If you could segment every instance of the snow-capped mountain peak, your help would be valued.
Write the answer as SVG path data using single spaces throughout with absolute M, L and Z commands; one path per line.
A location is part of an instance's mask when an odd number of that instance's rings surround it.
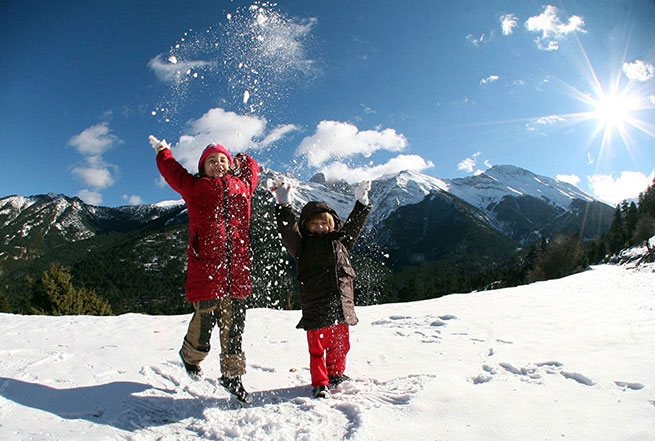
M 449 192 L 466 201 L 472 205 L 483 210 L 489 210 L 505 196 L 531 196 L 545 201 L 552 205 L 568 210 L 573 200 L 577 199 L 590 202 L 595 199 L 573 185 L 544 176 L 540 176 L 522 168 L 510 165 L 497 165 L 476 176 L 446 180 Z

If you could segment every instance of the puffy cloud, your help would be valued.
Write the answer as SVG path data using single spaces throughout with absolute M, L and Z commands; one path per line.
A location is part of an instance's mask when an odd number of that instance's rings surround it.
M 628 171 L 622 171 L 619 177 L 615 178 L 612 174 L 604 175 L 600 174 L 596 175 L 588 176 L 588 182 L 594 197 L 611 205 L 615 206 L 625 200 L 636 199 L 640 193 L 645 191 L 652 182 L 655 177 L 655 170 L 654 168 L 649 177 L 642 172 Z
M 510 35 L 513 33 L 513 29 L 517 26 L 518 18 L 512 13 L 502 15 L 500 19 L 502 31 L 503 35 Z
M 260 147 L 265 147 L 275 143 L 276 142 L 281 140 L 289 134 L 300 130 L 300 127 L 293 124 L 285 124 L 277 127 L 270 131 L 270 133 L 259 143 Z
M 180 137 L 178 142 L 173 148 L 177 160 L 188 170 L 193 171 L 197 170 L 197 163 L 203 149 L 211 143 L 218 143 L 223 145 L 233 154 L 253 149 L 261 149 L 278 141 L 290 133 L 299 130 L 295 125 L 282 125 L 267 132 L 267 120 L 262 117 L 242 115 L 219 108 L 213 108 L 197 119 L 189 122 L 184 134 Z
M 457 169 L 461 171 L 469 172 L 469 173 L 473 172 L 477 164 L 476 160 L 472 158 L 467 158 L 463 160 L 457 165 Z
M 122 141 L 111 133 L 107 123 L 102 123 L 90 127 L 84 130 L 79 134 L 74 136 L 69 139 L 68 144 L 76 148 L 79 153 L 83 155 L 101 155 L 115 144 Z
M 460 171 L 465 171 L 463 172 L 478 174 L 482 172 L 481 170 L 476 170 L 478 163 L 478 158 L 481 156 L 482 152 L 478 151 L 458 163 L 457 168 Z M 491 168 L 491 163 L 487 160 L 485 160 L 484 163 L 487 168 Z
M 636 80 L 642 82 L 655 78 L 655 66 L 647 63 L 642 60 L 637 60 L 632 63 L 624 63 L 622 68 L 624 73 L 626 77 L 632 80 Z
M 559 42 L 570 33 L 577 32 L 586 32 L 584 29 L 585 22 L 580 16 L 574 15 L 570 16 L 566 22 L 562 22 L 558 16 L 559 10 L 556 6 L 548 5 L 544 7 L 543 11 L 540 15 L 531 17 L 525 22 L 525 26 L 528 31 L 541 34 L 534 40 L 538 48 L 543 50 L 552 51 L 559 49 Z
M 84 182 L 84 184 L 91 187 L 96 190 L 100 190 L 112 186 L 115 182 L 115 175 L 119 170 L 117 166 L 104 161 L 103 154 L 115 145 L 123 142 L 119 138 L 112 134 L 107 123 L 102 123 L 90 127 L 84 130 L 79 134 L 74 136 L 69 139 L 68 144 L 74 147 L 78 152 L 84 156 L 83 161 L 85 165 L 79 165 L 72 168 L 73 174 Z M 83 190 L 84 200 L 92 200 L 99 203 L 103 200 L 100 195 L 94 191 Z
M 435 165 L 432 162 L 428 161 L 417 155 L 399 155 L 380 165 L 365 167 L 352 167 L 340 162 L 334 162 L 320 169 L 327 181 L 344 180 L 350 183 L 360 182 L 364 180 L 373 180 L 382 176 L 398 173 L 404 171 L 422 171 Z
M 103 199 L 102 195 L 100 193 L 86 189 L 78 191 L 77 196 L 85 202 L 86 204 L 98 206 L 102 203 Z
M 556 180 L 562 182 L 568 183 L 577 187 L 581 180 L 580 177 L 574 174 L 567 175 L 563 174 L 560 174 L 556 175 Z
M 88 166 L 90 167 L 77 167 L 73 168 L 73 173 L 79 177 L 84 183 L 98 190 L 107 188 L 113 185 L 115 181 L 111 171 L 109 167 Z
M 392 129 L 360 131 L 355 125 L 346 122 L 330 121 L 321 121 L 318 125 L 314 135 L 304 138 L 296 150 L 296 154 L 306 158 L 310 166 L 318 167 L 331 160 L 347 158 L 357 155 L 368 157 L 378 151 L 386 151 L 399 152 L 406 148 L 408 144 L 406 137 Z
M 122 194 L 122 199 L 128 203 L 130 205 L 141 205 L 143 204 L 143 200 L 140 196 L 136 195 L 132 195 Z

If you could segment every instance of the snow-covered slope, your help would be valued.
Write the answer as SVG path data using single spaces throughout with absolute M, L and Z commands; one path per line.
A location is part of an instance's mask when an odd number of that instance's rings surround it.
M 474 206 L 487 211 L 495 204 L 505 196 L 532 196 L 567 210 L 574 199 L 590 202 L 594 200 L 591 196 L 574 186 L 548 177 L 537 175 L 527 170 L 512 165 L 497 165 L 478 175 L 469 177 L 446 180 L 447 186 L 446 190 Z
M 254 396 L 254 404 L 243 408 L 219 386 L 219 350 L 217 344 L 203 364 L 207 379 L 196 383 L 186 377 L 177 354 L 190 316 L 151 316 L 132 314 L 113 317 L 64 316 L 52 317 L 0 314 L 0 437 L 4 441 L 149 440 L 376 441 L 380 440 L 507 441 L 546 440 L 604 441 L 655 440 L 655 369 L 655 275 L 652 264 L 639 270 L 606 265 L 566 278 L 513 288 L 450 296 L 421 302 L 358 307 L 359 324 L 351 329 L 351 348 L 346 373 L 355 380 L 342 384 L 328 400 L 311 399 L 305 333 L 295 328 L 299 311 L 249 310 L 244 339 L 248 371 L 242 380 Z

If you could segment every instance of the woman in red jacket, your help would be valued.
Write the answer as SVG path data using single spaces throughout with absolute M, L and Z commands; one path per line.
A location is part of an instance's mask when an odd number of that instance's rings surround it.
M 179 353 L 188 374 L 196 380 L 202 376 L 200 364 L 208 355 L 212 330 L 218 324 L 221 344 L 220 366 L 222 374 L 221 384 L 241 401 L 250 402 L 251 398 L 244 388 L 241 379 L 246 367 L 245 355 L 242 349 L 242 338 L 245 322 L 246 309 L 245 300 L 252 292 L 250 273 L 251 262 L 249 229 L 250 225 L 251 200 L 259 178 L 259 166 L 253 158 L 243 153 L 238 154 L 233 161 L 227 149 L 219 144 L 211 144 L 204 149 L 198 164 L 199 174 L 193 175 L 178 163 L 165 140 L 161 141 L 151 135 L 150 143 L 157 152 L 157 167 L 167 183 L 182 196 L 187 206 L 189 223 L 188 264 L 185 290 L 187 298 L 195 310 Z

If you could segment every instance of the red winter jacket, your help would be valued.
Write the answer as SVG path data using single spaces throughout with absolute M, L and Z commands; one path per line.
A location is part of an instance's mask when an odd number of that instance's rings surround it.
M 237 298 L 248 297 L 252 291 L 250 272 L 251 261 L 250 252 L 250 203 L 259 178 L 259 166 L 253 158 L 245 154 L 239 154 L 242 159 L 238 174 L 229 173 L 222 177 L 213 179 L 191 174 L 177 162 L 169 149 L 164 149 L 157 156 L 157 165 L 161 174 L 170 186 L 182 196 L 187 206 L 189 222 L 188 265 L 185 289 L 188 301 L 192 303 L 202 300 L 210 300 L 227 295 Z

